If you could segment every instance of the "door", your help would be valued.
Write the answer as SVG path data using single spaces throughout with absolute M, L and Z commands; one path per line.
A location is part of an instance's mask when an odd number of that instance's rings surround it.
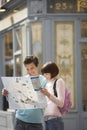
M 82 80 L 81 78 L 82 82 L 82 111 L 81 118 L 82 128 L 85 130 L 87 129 L 87 41 L 86 43 L 82 42 L 81 45 L 81 74 Z
M 82 129 L 86 130 L 87 128 L 87 20 L 83 20 L 80 22 L 81 32 L 80 45 L 81 59 L 81 85 L 82 97 L 82 101 L 81 99 L 82 103 L 81 102 L 82 105 L 82 112 L 80 113 L 81 115 L 81 125 Z
M 55 42 L 55 46 L 54 50 L 55 50 L 56 61 L 60 69 L 60 73 L 61 77 L 63 77 L 67 84 L 71 92 L 72 103 L 72 110 L 70 114 L 65 116 L 64 119 L 65 130 L 71 129 L 73 130 L 77 129 L 82 130 L 84 129 L 85 130 L 87 129 L 87 21 L 85 20 L 78 21 L 77 18 L 74 20 L 71 19 L 70 21 L 66 20 L 60 21 L 59 20 L 55 22 Z M 78 54 L 79 50 L 81 53 L 81 58 Z M 81 67 L 80 69 L 79 61 L 80 59 Z M 79 40 L 80 42 L 80 50 L 79 47 Z M 81 89 L 80 91 L 80 87 L 81 85 Z M 81 79 L 80 77 L 81 74 Z M 80 71 L 81 69 L 81 73 Z M 82 96 L 81 94 L 82 92 Z M 77 113 L 74 113 L 75 112 Z

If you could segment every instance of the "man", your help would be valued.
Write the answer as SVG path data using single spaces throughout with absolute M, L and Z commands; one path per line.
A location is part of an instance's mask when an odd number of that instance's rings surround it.
M 15 130 L 43 130 L 43 125 L 42 125 L 44 120 L 43 117 L 43 109 L 38 108 L 36 109 L 20 109 L 16 111 L 16 121 Z M 46 80 L 43 76 L 38 74 L 38 68 L 39 62 L 37 57 L 31 56 L 27 56 L 24 61 L 24 65 L 27 71 L 29 76 L 39 76 L 40 81 L 43 88 L 46 84 Z M 3 95 L 6 96 L 7 96 L 9 92 L 6 91 L 8 90 L 3 89 L 2 92 Z

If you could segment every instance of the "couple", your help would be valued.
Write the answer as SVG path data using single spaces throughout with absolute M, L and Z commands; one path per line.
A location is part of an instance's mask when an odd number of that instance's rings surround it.
M 38 68 L 39 62 L 37 57 L 31 56 L 27 56 L 24 61 L 24 65 L 26 69 L 28 74 L 31 76 L 39 76 L 40 81 L 43 88 L 42 90 L 41 88 L 41 92 L 46 96 L 47 100 L 47 107 L 45 109 L 45 113 L 44 110 L 39 108 L 37 109 L 20 109 L 16 111 L 16 121 L 15 130 L 43 130 L 43 122 L 45 119 L 45 129 L 48 130 L 64 130 L 64 126 L 61 115 L 60 111 L 58 110 L 58 106 L 61 107 L 63 107 L 64 103 L 65 93 L 65 84 L 63 80 L 62 79 L 58 79 L 57 82 L 57 87 L 58 97 L 54 96 L 53 89 L 53 85 L 56 78 L 57 74 L 58 76 L 59 70 L 57 66 L 54 62 L 48 62 L 42 66 L 41 71 L 43 75 L 43 76 L 38 74 Z M 2 95 L 7 96 L 9 92 L 4 89 L 2 91 Z M 44 120 L 43 118 L 44 116 Z

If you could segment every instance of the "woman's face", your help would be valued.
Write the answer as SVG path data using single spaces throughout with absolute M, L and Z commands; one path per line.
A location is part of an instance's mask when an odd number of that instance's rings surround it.
M 49 73 L 44 73 L 43 76 L 48 80 L 52 79 L 51 78 L 51 74 Z
M 27 71 L 30 76 L 37 76 L 38 74 L 38 69 L 37 65 L 36 67 L 34 63 L 30 63 L 30 64 L 25 65 L 25 67 Z

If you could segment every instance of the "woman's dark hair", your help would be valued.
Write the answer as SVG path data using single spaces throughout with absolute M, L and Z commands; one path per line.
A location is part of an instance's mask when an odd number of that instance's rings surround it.
M 37 57 L 30 55 L 32 56 L 26 56 L 25 60 L 24 61 L 24 65 L 31 64 L 29 63 L 34 63 L 36 67 L 38 66 L 39 62 Z
M 57 65 L 53 62 L 48 62 L 44 64 L 41 69 L 42 74 L 46 73 L 50 73 L 51 74 L 51 78 L 53 78 L 59 74 L 59 69 Z

